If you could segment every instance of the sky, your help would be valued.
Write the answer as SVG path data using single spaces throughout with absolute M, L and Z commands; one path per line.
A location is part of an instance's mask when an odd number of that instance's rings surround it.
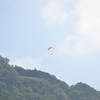
M 59 79 L 65 82 L 70 86 L 70 85 L 74 85 L 79 82 L 81 82 L 85 83 L 89 85 L 95 89 L 100 91 L 100 78 L 99 80 L 100 72 L 100 60 L 99 62 L 100 56 L 100 0 L 0 0 L 0 55 L 4 57 L 6 57 L 10 59 L 10 64 L 13 65 L 17 65 L 22 67 L 26 69 L 31 69 L 33 70 L 35 68 L 42 71 L 50 73 L 50 74 L 55 76 Z M 51 46 L 55 48 L 48 51 L 48 47 L 50 47 Z

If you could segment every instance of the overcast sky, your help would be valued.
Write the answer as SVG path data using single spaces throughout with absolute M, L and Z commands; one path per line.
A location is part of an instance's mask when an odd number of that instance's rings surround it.
M 77 83 L 78 82 L 83 82 L 100 91 L 100 78 L 99 80 L 100 74 L 100 29 L 100 0 L 0 0 L 0 55 L 4 57 L 8 57 L 10 60 L 10 64 L 17 65 L 22 67 L 26 69 L 32 69 L 36 68 L 38 70 L 44 71 L 56 76 L 59 79 L 66 82 L 69 85 L 73 85 Z M 47 50 L 49 46 L 53 46 L 56 50 Z

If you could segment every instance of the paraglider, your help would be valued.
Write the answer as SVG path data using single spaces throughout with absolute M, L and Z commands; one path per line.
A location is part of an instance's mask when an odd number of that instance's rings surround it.
M 50 50 L 54 50 L 54 48 L 53 47 L 49 47 L 48 50 L 49 51 Z M 52 55 L 52 54 L 53 53 L 49 54 Z

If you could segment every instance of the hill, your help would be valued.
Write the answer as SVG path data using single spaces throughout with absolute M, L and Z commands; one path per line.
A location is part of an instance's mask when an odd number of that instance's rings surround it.
M 17 66 L 9 65 L 9 59 L 4 57 L 0 56 L 0 100 L 100 100 L 100 92 L 98 91 L 86 84 L 81 82 L 76 84 L 76 85 L 69 86 L 64 82 L 60 80 L 59 80 L 53 75 L 48 74 L 50 73 L 43 72 L 39 70 L 36 69 L 32 70 L 26 70 L 21 67 Z

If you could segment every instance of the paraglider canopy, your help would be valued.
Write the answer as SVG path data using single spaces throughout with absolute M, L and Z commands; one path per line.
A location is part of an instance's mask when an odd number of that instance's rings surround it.
M 53 47 L 49 47 L 48 50 L 49 51 L 50 49 L 50 52 L 55 49 Z M 49 54 L 52 55 L 52 53 Z
M 48 50 L 53 49 L 55 49 L 53 47 L 49 47 Z

